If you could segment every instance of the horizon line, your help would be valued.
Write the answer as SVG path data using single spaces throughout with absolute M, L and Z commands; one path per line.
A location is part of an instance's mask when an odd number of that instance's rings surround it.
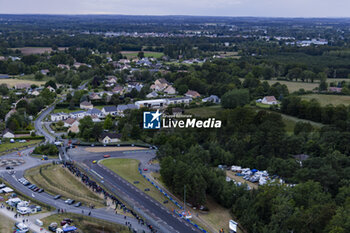
M 230 18 L 265 18 L 286 19 L 350 19 L 350 16 L 229 16 L 207 15 L 192 15 L 170 14 L 148 14 L 150 15 L 144 14 L 145 15 L 139 14 L 125 14 L 105 13 L 101 13 L 98 12 L 94 13 L 73 13 L 75 14 L 67 13 L 0 13 L 0 15 L 17 15 L 30 16 L 34 15 L 51 16 L 126 16 L 157 17 L 207 17 Z

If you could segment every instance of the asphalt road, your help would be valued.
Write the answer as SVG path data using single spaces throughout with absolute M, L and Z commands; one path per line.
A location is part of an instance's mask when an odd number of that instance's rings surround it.
M 108 189 L 116 195 L 126 198 L 132 202 L 135 208 L 139 209 L 155 221 L 162 232 L 178 232 L 183 233 L 198 232 L 200 231 L 179 217 L 175 215 L 155 200 L 147 195 L 119 176 L 105 167 L 99 164 L 93 164 L 92 161 L 102 159 L 105 153 L 91 153 L 87 152 L 83 153 L 81 148 L 76 148 L 73 152 L 69 151 L 73 159 L 89 168 L 93 172 Z M 150 159 L 155 157 L 155 151 L 137 151 L 130 153 L 117 151 L 119 152 L 108 152 L 111 157 L 120 158 L 135 158 L 141 161 L 141 164 L 146 164 Z
M 7 172 L 2 172 L 1 175 L 4 179 L 12 185 L 15 189 L 19 191 L 25 195 L 35 198 L 37 200 L 50 205 L 58 209 L 63 209 L 67 212 L 81 214 L 83 210 L 85 215 L 86 215 L 91 211 L 91 217 L 100 219 L 105 220 L 119 224 L 124 225 L 126 221 L 131 223 L 133 228 L 134 228 L 139 232 L 145 231 L 146 232 L 150 232 L 144 225 L 140 225 L 135 218 L 127 217 L 127 219 L 125 220 L 123 215 L 115 214 L 112 209 L 108 210 L 106 208 L 96 209 L 91 210 L 90 208 L 85 206 L 75 207 L 72 205 L 65 204 L 63 199 L 54 200 L 53 196 L 44 192 L 42 193 L 37 193 L 32 191 L 25 186 L 16 180 L 23 177 L 23 171 L 18 171 L 13 175 L 11 175 Z

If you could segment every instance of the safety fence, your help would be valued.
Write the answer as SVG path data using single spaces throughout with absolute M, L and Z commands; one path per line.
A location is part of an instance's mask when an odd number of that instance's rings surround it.
M 175 200 L 169 195 L 165 192 L 154 182 L 143 174 L 141 169 L 139 167 L 138 169 L 140 174 L 155 187 L 166 197 L 170 200 L 177 206 L 182 210 L 183 210 L 183 207 Z M 184 219 L 189 223 L 204 233 L 208 233 L 209 232 L 199 226 L 195 223 L 182 214 L 177 212 L 178 211 L 174 210 L 172 211 L 178 216 Z

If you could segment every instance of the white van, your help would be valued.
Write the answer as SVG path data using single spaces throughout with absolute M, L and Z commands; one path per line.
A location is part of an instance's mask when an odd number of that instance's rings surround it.
M 43 222 L 41 220 L 37 219 L 35 220 L 35 224 L 39 226 L 43 226 Z
M 18 231 L 15 232 L 24 233 L 29 231 L 29 229 L 24 223 L 18 222 L 14 225 L 18 228 Z

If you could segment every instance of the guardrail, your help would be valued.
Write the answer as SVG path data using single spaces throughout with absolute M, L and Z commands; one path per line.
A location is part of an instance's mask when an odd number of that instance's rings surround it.
M 156 188 L 166 197 L 170 200 L 177 206 L 182 210 L 183 210 L 183 208 L 180 204 L 164 191 L 154 182 L 143 174 L 141 169 L 139 167 L 138 169 L 140 174 Z M 181 213 L 179 213 L 175 210 L 173 210 L 174 213 L 180 217 L 183 218 L 189 223 L 204 233 L 208 233 L 208 231 L 207 231 L 193 222 L 189 219 L 185 218 Z

